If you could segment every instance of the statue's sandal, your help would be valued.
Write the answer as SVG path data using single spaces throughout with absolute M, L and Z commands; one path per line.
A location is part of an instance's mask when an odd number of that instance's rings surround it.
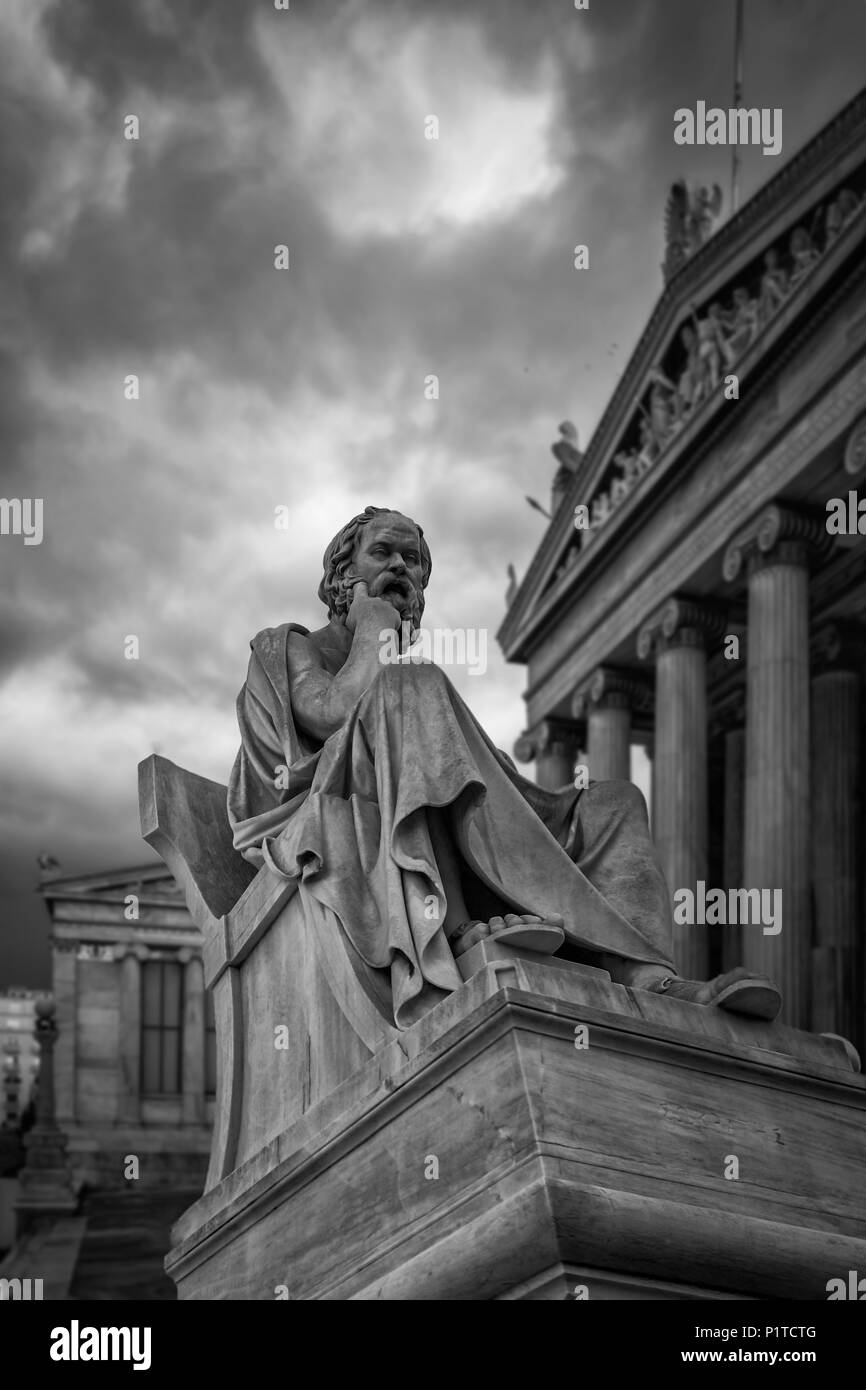
M 723 1008 L 729 1011 L 768 1021 L 774 1020 L 780 1011 L 782 1003 L 781 993 L 767 976 L 754 976 L 730 983 L 708 1001 L 709 1005 Z M 653 991 L 688 1002 L 701 1002 L 695 996 L 704 987 L 702 983 L 667 977 L 651 987 Z

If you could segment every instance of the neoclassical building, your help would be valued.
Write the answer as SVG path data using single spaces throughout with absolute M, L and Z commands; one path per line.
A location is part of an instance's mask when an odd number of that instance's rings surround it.
M 58 1036 L 55 1058 L 56 1119 L 68 1138 L 70 1163 L 76 1178 L 92 1189 L 168 1187 L 201 1190 L 209 1150 L 216 1082 L 213 1010 L 204 988 L 200 935 L 168 870 L 158 863 L 143 867 L 74 876 L 45 875 L 40 886 L 52 920 L 52 978 Z M 129 1179 L 128 1155 L 139 1158 L 139 1178 Z
M 583 761 L 594 779 L 628 776 L 630 744 L 644 744 L 652 762 L 652 822 L 672 891 L 724 889 L 730 917 L 676 926 L 679 969 L 692 979 L 738 963 L 771 973 L 785 993 L 784 1020 L 796 1026 L 840 1033 L 864 1046 L 863 866 L 861 726 L 866 586 L 866 536 L 857 533 L 857 487 L 866 481 L 866 91 L 862 92 L 710 238 L 674 268 L 584 454 L 577 452 L 570 429 L 554 448 L 558 461 L 550 526 L 510 604 L 498 637 L 506 658 L 528 667 L 527 729 L 515 749 L 546 787 L 565 784 Z M 726 891 L 739 888 L 781 891 L 781 930 L 771 933 L 745 911 L 758 900 Z
M 34 1034 L 36 1018 L 35 1008 L 37 1000 L 47 997 L 47 991 L 13 987 L 0 990 L 0 1128 L 17 1126 L 30 1100 L 34 1087 L 38 1083 L 39 1051 Z

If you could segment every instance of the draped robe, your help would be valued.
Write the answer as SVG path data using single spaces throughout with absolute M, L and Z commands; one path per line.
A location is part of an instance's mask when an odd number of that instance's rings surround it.
M 649 832 L 644 798 L 631 782 L 613 781 L 547 791 L 525 778 L 488 737 L 441 669 L 431 662 L 385 664 L 340 728 L 323 742 L 297 724 L 292 710 L 289 632 L 309 634 L 300 624 L 284 624 L 254 637 L 247 679 L 236 703 L 241 741 L 228 788 L 228 810 L 236 848 L 255 865 L 265 862 L 334 913 L 362 959 L 389 978 L 395 1025 L 405 1029 L 462 982 L 444 927 L 447 901 L 433 846 L 430 815 L 441 815 L 459 860 L 467 907 L 475 901 L 495 911 L 561 915 L 568 944 L 576 952 L 608 953 L 673 969 L 669 894 Z

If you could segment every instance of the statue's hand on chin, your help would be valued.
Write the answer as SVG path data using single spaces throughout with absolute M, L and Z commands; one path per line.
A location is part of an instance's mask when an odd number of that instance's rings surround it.
M 352 601 L 346 617 L 346 626 L 350 632 L 354 633 L 360 621 L 378 631 L 384 629 L 398 629 L 400 624 L 400 615 L 397 609 L 385 599 L 369 596 L 367 584 L 362 580 L 355 580 L 353 590 Z

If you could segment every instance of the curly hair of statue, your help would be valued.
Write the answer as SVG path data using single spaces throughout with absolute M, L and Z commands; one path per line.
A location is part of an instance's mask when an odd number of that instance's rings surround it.
M 364 512 L 353 517 L 337 534 L 328 545 L 323 556 L 323 577 L 318 589 L 318 597 L 327 608 L 330 615 L 344 616 L 348 611 L 351 601 L 351 593 L 345 579 L 354 556 L 360 529 L 377 515 L 405 515 L 392 508 L 384 508 L 368 505 Z M 416 527 L 419 536 L 422 566 L 422 588 L 426 588 L 432 568 L 432 557 L 421 526 L 411 518 L 404 517 Z M 420 606 L 423 613 L 424 602 L 423 593 L 419 596 Z

